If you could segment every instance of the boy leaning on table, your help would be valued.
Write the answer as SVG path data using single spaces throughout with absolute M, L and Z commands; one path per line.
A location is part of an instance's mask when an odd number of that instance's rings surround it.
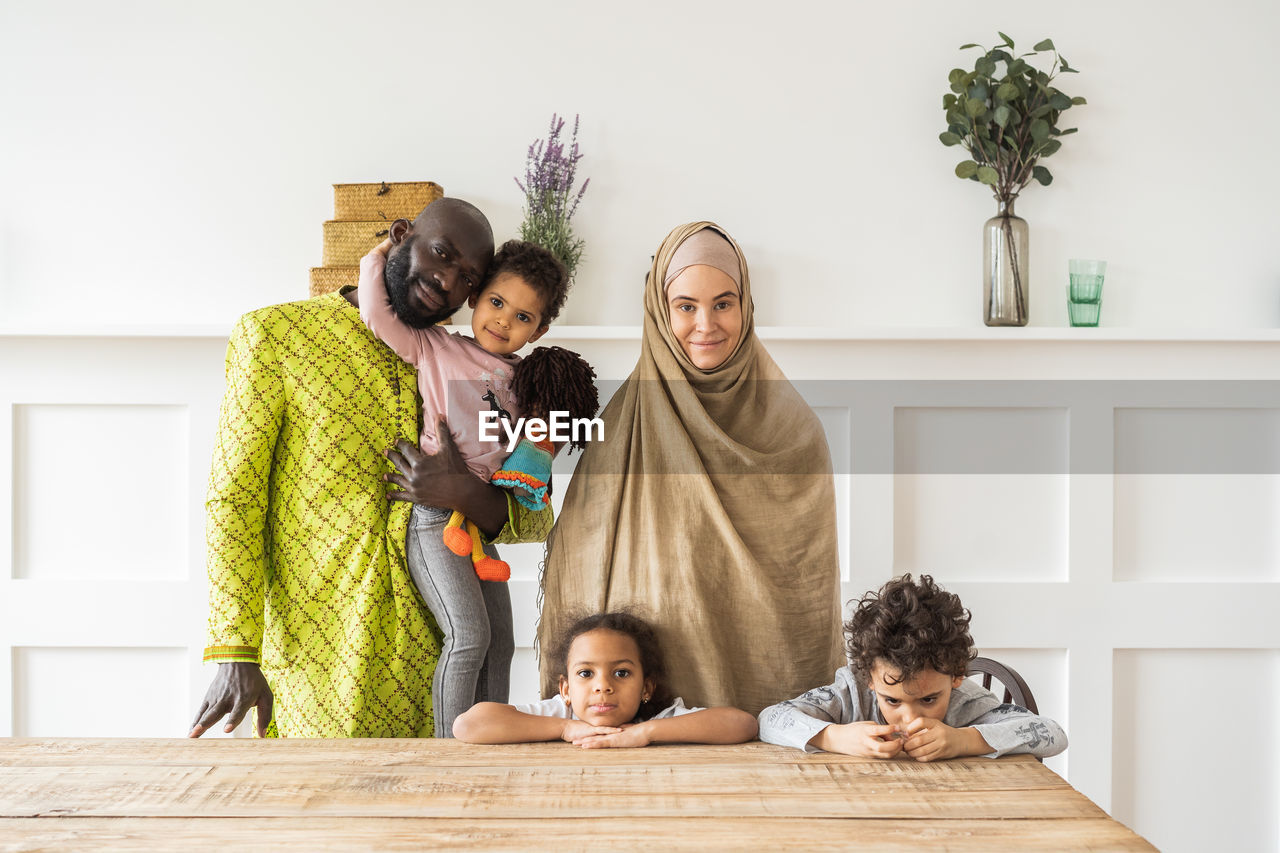
M 965 756 L 998 756 L 1025 752 L 1040 757 L 1056 755 L 1067 747 L 1067 737 L 1058 723 L 1015 705 L 1001 703 L 992 692 L 965 677 L 976 651 L 969 630 L 970 615 L 957 596 L 940 589 L 928 574 L 914 581 L 909 573 L 864 596 L 844 628 L 851 665 L 837 669 L 834 683 L 763 709 L 759 716 L 761 741 L 813 751 L 826 751 L 888 759 L 901 753 L 922 762 Z

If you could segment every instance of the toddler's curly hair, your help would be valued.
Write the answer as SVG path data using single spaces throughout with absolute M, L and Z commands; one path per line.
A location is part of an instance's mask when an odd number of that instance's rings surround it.
M 570 282 L 566 268 L 549 250 L 533 243 L 516 240 L 507 240 L 497 251 L 489 268 L 484 285 L 480 292 L 500 275 L 506 273 L 518 276 L 539 294 L 544 304 L 541 324 L 549 325 L 556 319 L 566 300 Z
M 969 629 L 971 615 L 956 595 L 937 586 L 930 575 L 922 574 L 916 582 L 907 574 L 886 583 L 878 592 L 868 592 L 857 604 L 850 618 L 844 625 L 848 655 L 855 675 L 862 684 L 869 684 L 871 671 L 877 661 L 883 661 L 889 669 L 898 671 L 897 682 L 908 681 L 928 668 L 953 677 L 964 677 L 976 653 Z

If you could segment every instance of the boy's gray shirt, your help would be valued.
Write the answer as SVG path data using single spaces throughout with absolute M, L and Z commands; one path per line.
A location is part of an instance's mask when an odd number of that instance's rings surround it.
M 1056 755 L 1067 747 L 1067 737 L 1058 723 L 1015 705 L 1001 703 L 991 691 L 966 678 L 959 687 L 953 689 L 943 723 L 954 728 L 974 727 L 994 750 L 986 756 L 993 758 L 1006 754 L 1027 753 L 1040 757 Z M 870 688 L 862 688 L 859 702 L 859 689 L 850 666 L 837 669 L 832 685 L 815 688 L 796 698 L 767 707 L 759 715 L 759 740 L 812 752 L 821 752 L 808 742 L 830 724 L 842 724 L 867 720 L 864 709 L 870 709 L 870 721 L 885 724 L 874 693 Z

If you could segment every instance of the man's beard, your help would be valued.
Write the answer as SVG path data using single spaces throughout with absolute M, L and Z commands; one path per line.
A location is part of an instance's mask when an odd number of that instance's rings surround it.
M 411 236 L 390 252 L 386 263 L 384 277 L 388 300 L 393 313 L 407 325 L 416 328 L 427 328 L 451 316 L 457 309 L 448 307 L 448 297 L 438 283 L 431 279 L 410 278 L 410 268 L 411 264 L 410 249 L 415 238 Z M 434 313 L 426 313 L 409 300 L 410 289 L 417 286 L 420 281 L 442 301 L 442 307 Z

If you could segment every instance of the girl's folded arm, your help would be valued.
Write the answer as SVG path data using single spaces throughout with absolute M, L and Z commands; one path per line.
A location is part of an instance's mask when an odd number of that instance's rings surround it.
M 566 726 L 572 721 L 561 718 L 531 715 L 518 710 L 510 705 L 492 702 L 482 702 L 475 705 L 456 719 L 453 728 L 454 737 L 465 742 L 488 744 L 511 743 L 524 743 L 559 740 L 563 738 Z
M 653 719 L 637 724 L 645 729 L 651 743 L 735 744 L 755 739 L 758 729 L 756 718 L 747 713 L 734 707 L 718 707 L 689 712 L 672 717 Z

